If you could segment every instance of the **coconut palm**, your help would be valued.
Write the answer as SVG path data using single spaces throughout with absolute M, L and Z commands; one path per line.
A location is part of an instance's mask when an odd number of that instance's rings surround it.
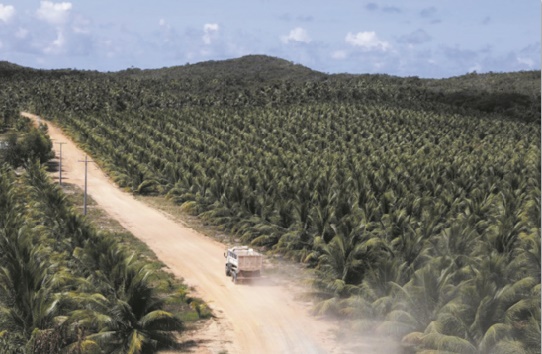
M 146 266 L 134 263 L 129 259 L 115 269 L 116 280 L 112 279 L 111 285 L 116 295 L 111 299 L 96 304 L 92 310 L 77 310 L 72 313 L 73 320 L 95 333 L 88 335 L 87 339 L 97 342 L 107 353 L 131 353 L 136 354 L 153 353 L 158 350 L 175 346 L 176 342 L 174 334 L 183 329 L 182 322 L 163 309 L 166 299 L 158 296 L 149 282 L 152 277 L 152 272 Z
M 3 265 L 0 269 L 0 306 L 2 327 L 19 334 L 28 341 L 36 330 L 46 329 L 52 326 L 56 317 L 63 314 L 63 306 L 69 296 L 63 291 L 74 288 L 78 281 L 61 262 L 54 261 L 51 257 L 51 250 L 40 245 L 34 247 L 30 230 L 23 228 L 15 235 L 9 235 L 4 232 L 0 232 L 2 249 L 4 253 L 2 259 Z
M 328 298 L 328 302 L 324 301 L 317 306 L 316 311 L 325 313 L 330 303 L 335 303 L 337 299 L 343 299 L 357 292 L 357 286 L 363 278 L 366 271 L 376 264 L 383 257 L 389 255 L 389 250 L 375 234 L 367 231 L 364 223 L 355 224 L 352 217 L 344 217 L 337 226 L 332 225 L 335 235 L 327 245 L 322 238 L 316 238 L 315 243 L 316 251 L 310 257 L 317 257 L 318 261 L 317 269 L 319 276 L 315 284 L 322 291 L 322 295 Z M 357 209 L 360 213 L 363 211 Z

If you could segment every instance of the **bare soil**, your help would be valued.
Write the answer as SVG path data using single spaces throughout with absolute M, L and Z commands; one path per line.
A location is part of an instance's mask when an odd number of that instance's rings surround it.
M 88 165 L 88 192 L 96 203 L 136 237 L 148 245 L 172 273 L 193 289 L 194 295 L 204 300 L 216 315 L 200 329 L 186 334 L 182 341 L 188 343 L 186 351 L 199 353 L 344 353 L 334 339 L 337 323 L 316 318 L 310 314 L 310 302 L 302 295 L 311 291 L 304 281 L 298 281 L 295 285 L 285 277 L 280 277 L 280 272 L 274 271 L 260 280 L 247 284 L 234 284 L 224 273 L 224 256 L 225 245 L 189 227 L 164 212 L 151 207 L 118 188 L 94 162 Z M 85 153 L 57 127 L 46 121 L 52 139 L 56 142 L 64 142 L 62 149 L 62 179 L 83 189 L 85 170 Z M 27 113 L 22 114 L 37 121 L 37 116 Z M 55 172 L 52 178 L 59 178 Z M 53 145 L 58 151 L 58 144 Z

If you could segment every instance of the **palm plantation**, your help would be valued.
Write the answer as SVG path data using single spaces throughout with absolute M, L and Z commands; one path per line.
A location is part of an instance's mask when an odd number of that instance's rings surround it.
M 284 65 L 265 80 L 240 72 L 235 61 L 213 64 L 194 76 L 190 66 L 161 71 L 125 72 L 106 74 L 64 71 L 35 75 L 23 71 L 11 74 L 18 79 L 2 83 L 1 100 L 10 110 L 29 109 L 57 122 L 106 169 L 114 181 L 131 193 L 163 195 L 203 220 L 236 235 L 242 241 L 302 262 L 316 269 L 315 291 L 319 300 L 314 313 L 346 317 L 354 330 L 390 336 L 401 342 L 405 352 L 498 353 L 537 353 L 540 349 L 540 72 L 474 75 L 446 80 L 426 80 L 375 75 L 327 75 Z M 159 299 L 154 299 L 140 283 L 148 271 L 113 252 L 99 252 L 110 245 L 79 226 L 68 210 L 38 207 L 34 214 L 49 227 L 29 230 L 34 236 L 60 239 L 64 230 L 74 230 L 73 240 L 38 252 L 58 252 L 51 260 L 59 270 L 67 269 L 62 279 L 52 280 L 51 294 L 63 293 L 65 287 L 84 290 L 88 281 L 98 282 L 103 299 L 88 293 L 88 310 L 76 312 L 78 324 L 86 329 L 85 339 L 101 345 L 108 342 L 122 352 L 155 350 L 158 342 L 168 343 L 167 331 L 179 325 L 173 318 L 159 310 Z M 18 216 L 8 206 L 4 223 L 11 233 L 19 229 Z M 54 310 L 65 316 L 78 309 L 61 306 Z M 46 323 L 57 315 L 53 312 L 35 318 Z M 62 201 L 50 196 L 43 205 L 62 205 Z M 495 98 L 511 100 L 491 107 L 485 104 Z M 6 285 L 15 269 L 6 268 Z M 72 262 L 77 262 L 77 272 L 67 271 Z M 142 303 L 134 302 L 134 295 L 146 298 Z M 6 195 L 0 205 L 13 201 Z M 19 336 L 30 339 L 24 329 Z

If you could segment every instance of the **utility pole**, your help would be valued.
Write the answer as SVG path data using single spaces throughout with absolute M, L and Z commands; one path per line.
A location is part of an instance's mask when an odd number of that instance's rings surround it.
M 84 162 L 85 164 L 85 171 L 84 190 L 84 209 L 83 214 L 86 215 L 87 215 L 87 167 L 89 162 L 94 162 L 88 160 L 88 155 L 85 155 L 85 160 L 80 160 L 77 162 Z
M 63 142 L 57 142 L 58 145 L 59 143 L 59 185 L 62 186 L 62 145 L 67 143 Z

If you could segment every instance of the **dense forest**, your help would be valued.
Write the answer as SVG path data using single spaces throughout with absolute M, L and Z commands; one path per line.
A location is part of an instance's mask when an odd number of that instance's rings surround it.
M 494 353 L 540 353 L 540 185 L 541 181 L 540 128 L 540 72 L 470 74 L 443 80 L 392 77 L 387 75 L 328 75 L 279 59 L 257 55 L 237 59 L 153 70 L 129 69 L 115 74 L 69 70 L 41 71 L 0 62 L 0 129 L 10 126 L 20 110 L 29 110 L 57 123 L 97 160 L 115 182 L 134 193 L 164 195 L 207 222 L 237 235 L 243 242 L 290 257 L 316 269 L 315 293 L 319 300 L 315 314 L 346 317 L 354 330 L 391 336 L 402 342 L 405 352 Z

